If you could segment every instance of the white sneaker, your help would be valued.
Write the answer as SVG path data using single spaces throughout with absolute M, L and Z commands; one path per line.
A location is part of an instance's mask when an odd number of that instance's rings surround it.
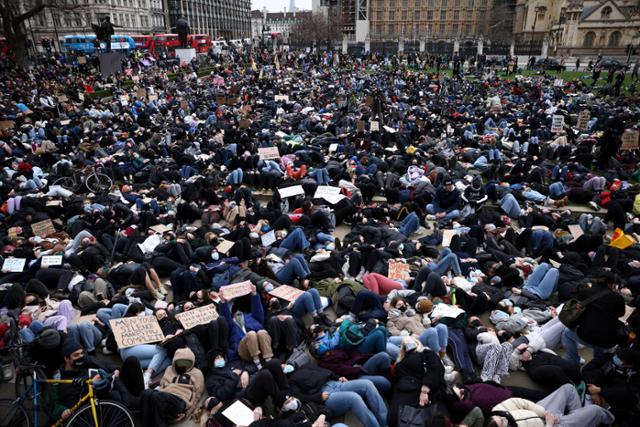
M 585 359 L 581 357 L 579 363 L 581 364 L 579 365 L 583 365 L 587 362 L 586 361 Z
M 151 378 L 151 376 L 150 372 L 146 371 L 145 371 L 143 375 L 143 381 L 145 390 L 146 389 L 148 389 L 150 384 Z
M 428 214 L 427 216 L 426 214 L 426 219 L 430 221 L 434 221 L 436 220 L 436 216 L 432 214 Z

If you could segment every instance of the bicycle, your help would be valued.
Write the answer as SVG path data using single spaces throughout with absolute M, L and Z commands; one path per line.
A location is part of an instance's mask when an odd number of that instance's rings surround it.
M 57 185 L 75 193 L 83 190 L 83 187 L 92 192 L 97 194 L 109 191 L 114 183 L 108 175 L 100 172 L 100 166 L 96 164 L 96 165 L 86 167 L 79 173 L 74 173 L 71 175 L 60 177 L 53 182 L 53 185 Z
M 69 427 L 134 427 L 134 421 L 129 411 L 121 404 L 114 401 L 98 398 L 95 393 L 93 385 L 93 378 L 83 380 L 88 390 L 73 407 L 69 408 L 70 416 L 66 419 L 58 419 L 52 427 L 64 426 Z M 41 396 L 38 391 L 38 385 L 48 385 L 73 384 L 74 380 L 64 379 L 56 380 L 42 379 L 38 378 L 36 372 L 45 368 L 40 365 L 24 365 L 19 368 L 32 372 L 32 390 L 26 390 L 14 399 L 0 399 L 0 427 L 39 427 L 39 400 Z M 25 400 L 33 399 L 33 420 L 29 417 L 28 412 L 24 405 Z

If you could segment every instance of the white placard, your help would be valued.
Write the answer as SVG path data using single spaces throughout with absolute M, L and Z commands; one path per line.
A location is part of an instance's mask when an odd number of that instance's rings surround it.
M 562 132 L 564 124 L 564 116 L 560 115 L 553 115 L 552 121 L 551 132 L 554 133 L 558 133 Z
M 564 86 L 564 82 L 563 79 L 559 78 L 556 78 L 554 81 L 554 87 L 562 87 Z
M 371 121 L 370 124 L 370 131 L 373 132 L 379 131 L 379 122 L 377 121 Z
M 258 148 L 258 152 L 260 160 L 266 160 L 279 159 L 280 155 L 277 147 L 260 147 L 262 148 Z
M 41 259 L 41 267 L 57 266 L 62 264 L 63 255 L 48 255 L 46 256 L 42 256 Z
M 344 198 L 344 195 L 340 194 L 341 189 L 339 187 L 327 186 L 318 186 L 314 195 L 314 198 L 321 198 L 332 204 L 336 204 L 337 203 Z
M 294 185 L 296 186 L 292 186 L 283 188 L 279 188 L 278 191 L 280 195 L 281 198 L 286 198 L 294 196 L 305 193 L 303 187 L 300 185 Z
M 334 143 L 329 146 L 329 152 L 336 152 L 338 148 L 338 144 L 336 143 Z
M 455 234 L 456 234 L 456 230 L 443 230 L 443 235 L 442 246 L 445 247 L 449 247 L 452 239 Z
M 387 126 L 383 126 L 383 129 L 388 133 L 393 134 L 397 132 L 396 130 L 392 128 Z
M 273 244 L 276 240 L 275 232 L 274 230 L 270 230 L 270 231 L 266 233 L 261 235 L 261 240 L 262 246 L 267 247 Z
M 234 425 L 239 426 L 248 426 L 254 422 L 254 414 L 252 410 L 248 407 L 241 401 L 237 400 L 225 410 L 221 414 L 231 421 Z
M 276 95 L 274 99 L 275 99 L 276 102 L 285 102 L 285 103 L 289 102 L 289 98 L 288 95 Z
M 26 261 L 26 258 L 8 258 L 4 260 L 2 270 L 6 272 L 23 272 Z

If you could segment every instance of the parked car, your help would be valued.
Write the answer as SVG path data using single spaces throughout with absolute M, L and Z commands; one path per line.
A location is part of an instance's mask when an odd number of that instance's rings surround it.
M 613 68 L 614 70 L 621 69 L 626 70 L 627 66 L 621 62 L 616 59 L 610 58 L 604 58 L 600 61 L 601 67 L 604 70 L 608 70 Z
M 566 66 L 562 64 L 557 60 L 553 58 L 542 58 L 535 62 L 535 68 L 544 70 L 561 71 L 566 71 Z

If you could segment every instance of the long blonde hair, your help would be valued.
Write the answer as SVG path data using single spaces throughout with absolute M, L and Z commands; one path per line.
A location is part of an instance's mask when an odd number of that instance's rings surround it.
M 397 364 L 403 360 L 407 353 L 405 345 L 406 343 L 411 342 L 415 343 L 416 347 L 415 352 L 421 352 L 424 350 L 424 346 L 421 343 L 418 338 L 411 336 L 407 336 L 402 339 L 401 347 L 396 361 Z

